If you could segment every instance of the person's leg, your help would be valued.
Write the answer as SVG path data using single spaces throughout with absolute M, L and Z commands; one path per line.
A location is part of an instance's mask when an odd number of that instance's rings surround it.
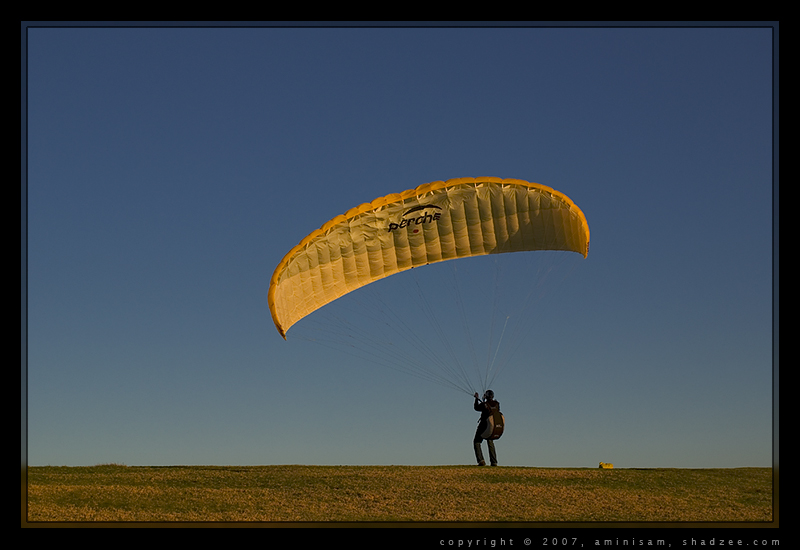
M 498 464 L 495 446 L 492 439 L 487 440 L 487 445 L 489 450 L 489 454 L 490 460 L 491 465 L 495 466 Z
M 478 465 L 485 466 L 485 461 L 482 453 L 481 444 L 482 440 L 480 427 L 476 432 L 475 436 L 473 440 L 473 446 L 475 455 Z

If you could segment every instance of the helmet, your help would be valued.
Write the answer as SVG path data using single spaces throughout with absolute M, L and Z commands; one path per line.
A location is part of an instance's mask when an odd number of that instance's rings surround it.
M 491 390 L 486 390 L 484 394 L 484 400 L 493 400 L 494 398 L 494 392 Z

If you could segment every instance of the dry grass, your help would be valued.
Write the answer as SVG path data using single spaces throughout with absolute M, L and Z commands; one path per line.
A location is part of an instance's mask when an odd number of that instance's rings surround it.
M 461 466 L 418 467 L 394 466 L 139 467 L 108 465 L 92 467 L 33 467 L 28 469 L 27 514 L 28 522 L 95 522 L 100 521 L 191 522 L 195 521 L 262 522 L 772 522 L 772 469 L 763 468 L 686 470 L 682 469 L 551 469 L 514 467 L 484 468 Z

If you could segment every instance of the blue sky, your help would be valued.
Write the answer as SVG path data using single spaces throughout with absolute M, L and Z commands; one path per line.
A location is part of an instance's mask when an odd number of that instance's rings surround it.
M 600 460 L 622 467 L 713 467 L 770 466 L 773 462 L 773 380 L 778 381 L 773 356 L 773 90 L 775 34 L 771 26 L 672 28 L 533 28 L 28 28 L 27 35 L 26 249 L 23 318 L 23 451 L 31 465 L 316 464 L 471 464 L 476 415 L 468 395 L 292 335 L 285 342 L 272 325 L 266 299 L 270 276 L 285 253 L 324 221 L 374 198 L 432 181 L 468 176 L 518 178 L 551 186 L 569 196 L 585 212 L 592 234 L 589 258 L 571 262 L 563 280 L 548 282 L 514 358 L 492 383 L 509 425 L 497 449 L 501 465 L 595 468 Z M 511 258 L 510 300 L 526 289 L 527 272 Z M 409 278 L 373 289 L 402 309 L 406 295 L 395 286 Z M 456 308 L 441 307 L 444 324 L 457 325 Z M 464 299 L 478 304 L 488 293 L 479 290 Z

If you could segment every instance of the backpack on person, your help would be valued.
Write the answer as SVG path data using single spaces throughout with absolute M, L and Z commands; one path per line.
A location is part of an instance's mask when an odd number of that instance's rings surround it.
M 481 435 L 482 439 L 493 440 L 499 439 L 503 435 L 505 423 L 504 416 L 501 412 L 499 406 L 499 402 L 495 401 L 486 401 L 485 404 L 489 408 L 490 414 L 486 421 L 487 427 Z

